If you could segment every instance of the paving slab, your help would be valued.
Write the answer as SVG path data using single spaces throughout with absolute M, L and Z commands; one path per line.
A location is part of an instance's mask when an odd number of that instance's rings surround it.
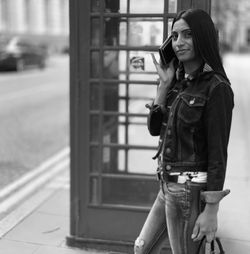
M 40 245 L 28 243 L 15 241 L 3 239 L 0 242 L 0 253 L 7 254 L 31 254 L 35 253 L 35 251 L 39 249 Z
M 46 246 L 42 246 L 32 254 L 109 254 L 107 251 L 106 253 L 102 252 L 93 250 L 86 250 L 74 248 L 64 248 L 56 247 Z
M 5 236 L 5 239 L 19 241 L 29 243 L 33 243 L 54 246 L 60 246 L 64 240 L 66 236 L 69 231 L 69 219 L 68 217 L 49 214 L 45 213 L 35 212 L 21 222 L 12 230 Z
M 52 214 L 60 216 L 64 216 L 68 218 L 69 218 L 69 210 L 70 204 L 69 206 L 70 201 L 69 194 L 69 189 L 62 189 L 54 194 L 49 200 L 40 206 L 37 210 L 38 212 L 43 213 Z

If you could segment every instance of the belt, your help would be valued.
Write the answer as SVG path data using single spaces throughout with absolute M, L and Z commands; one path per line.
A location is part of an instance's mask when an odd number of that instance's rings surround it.
M 199 183 L 206 183 L 207 181 L 207 173 L 205 172 L 192 172 L 188 171 L 182 172 L 171 172 L 169 173 L 163 171 L 157 172 L 157 179 L 165 182 L 184 183 L 187 181 L 189 181 Z

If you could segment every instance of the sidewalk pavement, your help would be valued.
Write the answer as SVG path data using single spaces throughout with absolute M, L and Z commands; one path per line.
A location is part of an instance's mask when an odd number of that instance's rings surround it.
M 103 252 L 92 250 L 84 250 L 76 248 L 72 248 L 66 245 L 66 238 L 69 234 L 69 224 L 70 220 L 69 213 L 69 188 L 68 171 L 66 173 L 63 180 L 59 178 L 45 186 L 22 204 L 2 220 L 0 222 L 1 239 L 0 240 L 0 253 L 9 254 L 102 254 Z M 21 215 L 26 212 L 25 216 Z

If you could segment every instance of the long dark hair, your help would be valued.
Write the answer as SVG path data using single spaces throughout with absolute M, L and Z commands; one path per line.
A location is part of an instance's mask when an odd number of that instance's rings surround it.
M 179 12 L 174 19 L 172 25 L 172 29 L 175 22 L 181 19 L 185 20 L 191 29 L 195 52 L 202 58 L 205 63 L 209 64 L 214 71 L 222 74 L 228 81 L 228 78 L 224 69 L 219 51 L 218 34 L 216 30 L 213 22 L 209 14 L 203 10 L 199 9 L 189 9 L 184 11 Z

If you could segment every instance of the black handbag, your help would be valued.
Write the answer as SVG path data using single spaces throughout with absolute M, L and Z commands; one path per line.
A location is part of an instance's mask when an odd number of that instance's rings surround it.
M 210 254 L 216 254 L 215 249 L 215 243 L 217 244 L 219 251 L 219 253 L 217 254 L 225 254 L 225 252 L 221 243 L 220 239 L 217 237 L 211 242 L 210 247 Z M 196 254 L 199 254 L 203 245 L 205 241 L 206 237 L 202 237 L 204 238 L 200 241 Z

